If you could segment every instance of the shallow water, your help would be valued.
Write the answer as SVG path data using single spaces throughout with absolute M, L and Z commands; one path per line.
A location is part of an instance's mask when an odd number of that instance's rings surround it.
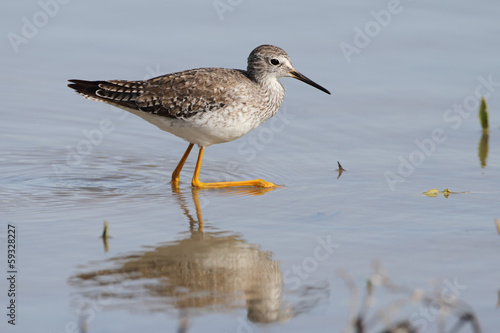
M 445 318 L 448 330 L 470 308 L 485 332 L 495 332 L 500 324 L 498 311 L 500 239 L 493 220 L 499 217 L 500 141 L 499 91 L 500 7 L 495 1 L 461 2 L 402 1 L 395 14 L 348 60 L 341 51 L 342 42 L 355 45 L 356 27 L 374 26 L 371 11 L 390 10 L 386 1 L 319 3 L 224 2 L 232 9 L 219 15 L 212 2 L 172 4 L 149 2 L 147 6 L 125 1 L 118 5 L 89 1 L 61 4 L 16 53 L 7 37 L 2 40 L 0 193 L 2 220 L 2 257 L 6 259 L 7 227 L 14 224 L 17 232 L 17 326 L 9 325 L 4 317 L 0 326 L 11 331 L 88 332 L 176 331 L 180 328 L 192 332 L 277 332 L 341 332 L 359 310 L 352 306 L 351 292 L 338 270 L 345 272 L 358 289 L 357 301 L 361 303 L 367 279 L 374 274 L 373 264 L 380 261 L 393 283 L 409 289 L 398 293 L 375 286 L 375 302 L 366 317 L 368 332 L 379 332 L 388 325 L 368 320 L 379 310 L 392 321 L 407 320 L 424 332 L 436 332 L 440 320 L 435 302 L 404 303 L 399 314 L 391 315 L 385 306 L 419 289 L 457 300 Z M 237 141 L 209 147 L 205 152 L 201 180 L 210 181 L 262 178 L 285 186 L 269 191 L 247 189 L 195 191 L 189 185 L 196 157 L 194 151 L 183 168 L 180 190 L 172 190 L 168 179 L 188 144 L 128 113 L 79 97 L 66 86 L 66 79 L 141 79 L 188 68 L 208 66 L 244 68 L 249 51 L 263 42 L 279 45 L 289 53 L 297 69 L 332 92 L 332 97 L 292 79 L 282 79 L 288 93 L 278 116 Z M 36 1 L 2 4 L 3 35 L 13 32 L 22 36 L 24 17 L 30 21 L 44 9 Z M 490 110 L 490 136 L 483 138 L 477 115 L 476 89 L 485 96 Z M 456 192 L 429 198 L 422 193 L 434 188 Z M 4 278 L 0 300 L 6 306 L 10 300 Z M 105 220 L 110 227 L 107 245 L 100 237 Z M 346 170 L 339 178 L 337 160 Z M 453 111 L 454 105 L 463 106 L 461 113 Z

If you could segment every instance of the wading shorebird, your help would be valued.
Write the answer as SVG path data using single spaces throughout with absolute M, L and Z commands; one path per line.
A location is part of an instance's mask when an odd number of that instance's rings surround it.
M 107 103 L 126 110 L 144 119 L 160 128 L 189 142 L 188 147 L 172 174 L 172 184 L 178 187 L 180 172 L 195 143 L 199 148 L 199 153 L 191 185 L 197 188 L 217 188 L 238 186 L 274 187 L 278 185 L 259 179 L 240 181 L 203 183 L 198 179 L 205 146 L 232 141 L 241 137 L 257 127 L 276 113 L 284 100 L 285 89 L 278 79 L 285 77 L 292 77 L 302 81 L 328 94 L 329 91 L 295 70 L 287 53 L 281 48 L 271 45 L 260 45 L 249 54 L 247 70 L 216 68 L 199 68 L 165 75 L 142 81 L 113 80 L 101 81 L 69 80 L 69 86 L 88 99 Z

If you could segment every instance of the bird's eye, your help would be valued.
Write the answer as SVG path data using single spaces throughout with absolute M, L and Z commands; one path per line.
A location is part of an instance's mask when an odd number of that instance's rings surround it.
M 279 60 L 274 58 L 270 60 L 270 62 L 272 65 L 276 65 L 275 66 L 280 64 Z

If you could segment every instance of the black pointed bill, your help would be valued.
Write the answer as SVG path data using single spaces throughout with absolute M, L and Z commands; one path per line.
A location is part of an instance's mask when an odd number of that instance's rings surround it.
M 295 70 L 294 70 L 290 72 L 290 73 L 292 77 L 308 84 L 328 94 L 331 94 L 327 89 L 321 86 Z

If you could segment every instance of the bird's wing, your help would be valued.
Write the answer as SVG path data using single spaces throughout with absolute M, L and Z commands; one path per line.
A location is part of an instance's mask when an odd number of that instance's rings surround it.
M 237 102 L 241 97 L 239 90 L 240 86 L 247 78 L 244 71 L 216 68 L 202 68 L 169 74 L 143 81 L 112 80 L 102 81 L 71 80 L 68 86 L 74 89 L 80 94 L 87 98 L 134 110 L 139 110 L 162 116 L 174 118 L 185 118 L 193 116 L 201 112 L 213 111 L 224 107 L 230 103 Z
M 248 80 L 240 71 L 228 69 L 214 68 L 204 68 L 175 73 L 158 77 L 146 81 L 148 85 L 143 94 L 136 98 L 136 103 L 141 110 L 168 117 L 183 118 L 187 118 L 202 112 L 212 111 L 223 108 L 230 103 L 236 102 L 241 97 L 238 93 L 238 88 L 243 80 Z

